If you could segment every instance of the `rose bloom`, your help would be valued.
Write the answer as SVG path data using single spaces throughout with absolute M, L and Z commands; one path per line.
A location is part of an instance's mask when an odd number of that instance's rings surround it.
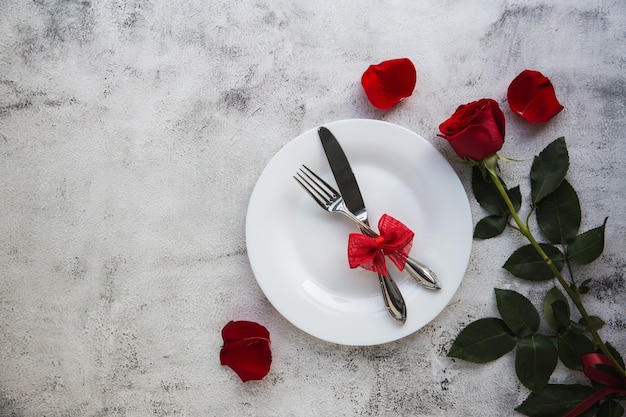
M 459 106 L 453 115 L 439 126 L 441 132 L 439 136 L 449 141 L 450 145 L 460 158 L 480 161 L 500 150 L 504 142 L 505 130 L 505 118 L 497 102 L 491 99 L 484 98 L 477 101 Z

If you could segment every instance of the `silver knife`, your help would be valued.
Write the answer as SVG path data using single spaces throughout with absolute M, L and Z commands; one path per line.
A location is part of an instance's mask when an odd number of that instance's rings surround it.
M 340 191 L 349 210 L 362 221 L 367 224 L 367 212 L 357 183 L 346 156 L 337 140 L 331 132 L 323 126 L 318 129 L 318 135 L 319 135 L 332 171 Z M 412 258 L 408 257 L 406 261 L 405 269 L 419 284 L 429 289 L 440 289 L 441 285 L 435 273 L 426 266 Z
M 367 225 L 367 212 L 355 177 L 347 159 L 339 143 L 328 129 L 320 127 L 318 131 L 324 150 L 334 176 L 347 207 L 357 218 Z M 377 273 L 381 290 L 387 311 L 390 315 L 397 323 L 402 324 L 406 322 L 406 305 L 399 289 L 391 277 Z

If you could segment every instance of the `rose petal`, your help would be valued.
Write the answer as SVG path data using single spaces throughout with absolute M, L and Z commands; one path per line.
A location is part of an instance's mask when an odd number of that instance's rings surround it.
M 464 137 L 472 136 L 472 141 L 463 140 L 459 138 L 455 140 L 450 140 L 450 144 L 456 154 L 464 158 L 468 158 L 476 161 L 480 161 L 501 149 L 502 144 L 494 134 L 494 123 L 490 123 L 483 125 L 474 125 L 469 127 L 464 130 Z
M 220 364 L 229 366 L 240 378 L 244 382 L 251 380 L 259 380 L 266 376 L 269 372 L 271 364 L 271 353 L 267 339 L 257 339 L 259 338 L 225 344 L 220 353 Z
M 549 121 L 564 108 L 557 100 L 554 88 L 550 80 L 538 71 L 524 70 L 512 81 L 508 88 L 507 97 L 509 105 L 512 111 L 531 123 L 543 123 Z
M 257 337 L 269 339 L 269 331 L 263 326 L 255 322 L 247 321 L 230 321 L 222 330 L 222 337 L 225 342 L 243 339 L 250 337 Z
M 220 363 L 230 367 L 241 379 L 244 382 L 251 380 L 259 380 L 266 376 L 270 369 L 272 359 L 270 345 L 269 331 L 263 326 L 257 323 L 248 321 L 230 321 L 222 330 L 222 337 L 224 341 L 224 345 L 220 352 Z
M 392 108 L 402 100 L 412 95 L 417 79 L 416 69 L 412 62 L 407 58 L 401 58 L 384 61 L 376 65 L 370 65 L 367 70 L 363 73 L 361 81 L 364 90 L 371 104 L 377 108 L 386 110 Z

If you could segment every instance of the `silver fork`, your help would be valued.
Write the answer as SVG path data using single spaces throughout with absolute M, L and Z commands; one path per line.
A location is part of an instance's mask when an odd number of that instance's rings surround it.
M 294 177 L 298 182 L 317 203 L 325 210 L 329 212 L 341 214 L 348 218 L 358 225 L 364 233 L 370 237 L 375 238 L 379 236 L 374 230 L 354 215 L 346 206 L 342 196 L 336 190 L 320 177 L 304 165 Z M 405 270 L 421 285 L 429 289 L 440 289 L 441 287 L 439 280 L 435 273 L 428 267 L 409 256 L 406 260 Z
M 388 275 L 379 274 L 377 276 L 384 303 L 387 311 L 392 319 L 398 324 L 402 325 L 406 322 L 407 310 L 403 296 L 394 280 Z M 294 178 L 308 191 L 303 182 L 296 177 Z M 361 215 L 366 217 L 367 213 L 364 211 Z M 356 217 L 361 219 L 364 217 Z M 361 232 L 365 234 L 364 230 Z

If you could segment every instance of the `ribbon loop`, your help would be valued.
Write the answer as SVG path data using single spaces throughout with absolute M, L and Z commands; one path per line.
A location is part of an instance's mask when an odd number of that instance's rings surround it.
M 397 266 L 401 272 L 404 268 L 406 263 L 406 259 L 411 250 L 414 233 L 406 226 L 394 218 L 384 213 L 379 221 L 378 226 L 380 232 L 380 236 L 374 238 L 363 235 L 364 234 L 353 233 L 349 235 L 348 248 L 348 259 L 350 268 L 360 267 L 384 275 L 388 275 L 386 266 L 385 255 Z
M 608 373 L 596 367 L 596 365 L 602 365 L 607 366 L 616 370 L 615 366 L 612 362 L 606 355 L 599 353 L 592 353 L 581 356 L 581 360 L 584 374 L 591 380 L 605 386 L 591 395 L 566 414 L 564 417 L 575 417 L 580 415 L 600 400 L 605 397 L 611 394 L 615 394 L 626 395 L 626 379 L 617 373 L 618 377 Z

